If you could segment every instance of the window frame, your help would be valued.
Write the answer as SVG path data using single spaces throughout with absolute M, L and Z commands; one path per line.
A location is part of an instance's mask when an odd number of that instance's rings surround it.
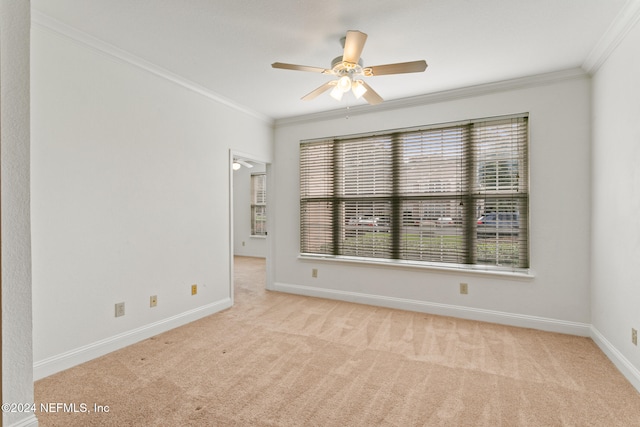
M 406 267 L 431 268 L 450 271 L 483 272 L 530 277 L 532 273 L 531 267 L 529 221 L 529 199 L 530 195 L 529 178 L 529 162 L 530 130 L 528 113 L 468 120 L 393 130 L 300 141 L 300 248 L 299 259 L 342 261 Z M 522 121 L 516 125 L 523 127 L 524 131 L 519 130 L 515 131 L 523 141 L 517 150 L 524 150 L 517 159 L 517 183 L 514 187 L 522 186 L 524 191 L 502 193 L 487 191 L 482 195 L 473 193 L 478 191 L 479 161 L 473 158 L 476 154 L 464 153 L 460 155 L 463 161 L 473 162 L 472 166 L 465 166 L 472 176 L 462 193 L 455 195 L 461 204 L 470 203 L 465 211 L 461 229 L 465 236 L 465 258 L 462 262 L 453 261 L 439 262 L 401 258 L 394 252 L 387 256 L 383 255 L 370 257 L 344 253 L 343 247 L 334 247 L 324 253 L 305 251 L 305 228 L 303 224 L 303 215 L 313 197 L 306 197 L 303 193 L 303 171 L 302 150 L 309 144 L 319 143 L 334 144 L 333 159 L 324 159 L 325 163 L 333 161 L 333 168 L 340 169 L 337 165 L 341 158 L 336 157 L 337 146 L 354 141 L 408 135 L 415 132 L 436 131 L 446 128 L 462 128 L 483 125 L 489 127 L 513 119 Z M 520 265 L 500 265 L 477 261 L 478 255 L 476 245 L 480 238 L 476 224 L 478 200 L 482 200 L 482 207 L 486 208 L 485 203 L 492 200 L 498 206 L 505 201 L 509 201 L 513 214 L 518 216 L 519 236 L 517 241 L 514 258 Z M 338 212 L 349 198 L 344 196 L 344 192 L 325 199 L 333 211 L 330 225 L 334 243 L 339 241 L 337 234 L 344 233 L 346 214 Z M 396 240 L 392 245 L 392 251 L 396 251 L 399 246 L 398 240 L 402 238 L 404 223 L 401 202 L 395 201 L 391 214 L 391 223 L 388 227 L 392 235 L 391 239 Z M 436 200 L 443 197 L 431 192 L 430 194 L 415 194 L 409 197 L 400 197 L 401 200 L 409 199 L 420 200 Z M 361 197 L 363 202 L 383 202 L 389 198 Z M 479 150 L 470 139 L 462 149 L 466 150 Z M 502 170 L 509 164 L 505 161 L 501 166 L 497 161 L 492 173 L 497 174 L 498 169 Z M 495 257 L 499 257 L 497 249 L 501 236 L 497 232 L 496 241 Z M 329 183 L 334 187 L 344 186 L 346 182 Z M 510 181 L 502 179 L 503 184 L 497 183 L 494 190 Z M 395 169 L 393 181 L 402 173 Z M 395 188 L 391 198 L 398 198 Z M 486 144 L 486 139 L 477 139 L 476 144 L 481 141 Z M 455 175 L 456 179 L 463 180 L 459 175 Z M 392 150 L 398 150 L 394 144 Z M 332 175 L 332 179 L 341 180 Z

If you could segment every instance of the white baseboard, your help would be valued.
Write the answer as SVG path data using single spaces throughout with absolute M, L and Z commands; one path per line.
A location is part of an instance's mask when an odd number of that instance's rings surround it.
M 20 420 L 11 424 L 2 423 L 5 425 L 8 427 L 38 427 L 38 421 L 34 413 L 27 416 L 27 417 Z
M 640 393 L 640 371 L 613 345 L 592 325 L 591 328 L 591 337 L 598 346 L 613 363 L 618 369 L 636 389 Z
M 582 336 L 590 336 L 590 324 L 527 315 L 439 303 L 401 298 L 335 290 L 313 287 L 279 283 L 274 283 L 274 290 L 284 292 L 308 296 L 318 297 L 405 310 L 460 318 L 507 325 Z
M 230 297 L 180 314 L 166 319 L 110 337 L 34 363 L 34 381 L 80 364 L 127 346 L 151 337 L 231 307 L 232 303 Z

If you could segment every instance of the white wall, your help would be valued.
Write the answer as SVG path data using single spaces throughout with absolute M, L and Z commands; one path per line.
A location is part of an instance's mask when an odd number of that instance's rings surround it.
M 234 254 L 239 256 L 266 257 L 267 255 L 266 237 L 260 236 L 251 236 L 251 174 L 265 172 L 267 167 L 264 164 L 254 163 L 254 167 L 249 169 L 245 167 L 233 172 L 233 184 L 234 224 Z
M 590 312 L 589 274 L 590 184 L 590 79 L 579 72 L 569 72 L 522 81 L 521 87 L 516 83 L 477 88 L 433 96 L 433 102 L 402 109 L 356 114 L 353 108 L 349 117 L 280 121 L 276 123 L 274 177 L 273 229 L 274 287 L 280 290 L 383 305 L 585 335 L 589 334 Z M 494 116 L 530 112 L 530 194 L 531 266 L 535 277 L 528 279 L 505 276 L 451 272 L 405 267 L 388 267 L 328 261 L 299 260 L 299 208 L 299 140 Z M 459 282 L 469 283 L 469 295 L 459 295 Z M 318 279 L 311 278 L 311 268 L 318 268 Z
M 229 150 L 239 150 L 270 161 L 272 154 L 272 123 L 253 115 L 240 111 L 92 47 L 53 32 L 45 26 L 35 25 L 32 36 L 32 143 L 33 313 L 35 376 L 40 377 L 230 306 L 230 177 Z M 126 302 L 125 317 L 114 318 L 114 303 Z M 158 307 L 149 308 L 150 295 L 158 296 Z M 190 295 L 191 284 L 198 284 L 198 295 Z
M 9 403 L 33 403 L 33 388 L 31 308 L 31 261 L 29 203 L 29 51 L 30 7 L 29 1 L 0 0 L 0 115 L 1 201 L 2 267 L 2 401 Z M 35 416 L 29 413 L 3 412 L 1 424 L 6 426 L 17 425 L 27 426 L 37 424 Z
M 593 173 L 592 284 L 592 324 L 597 335 L 597 341 L 629 378 L 635 378 L 634 384 L 640 391 L 640 347 L 631 344 L 631 327 L 640 331 L 640 271 L 637 266 L 640 259 L 640 139 L 640 26 L 637 21 L 635 25 L 593 78 Z

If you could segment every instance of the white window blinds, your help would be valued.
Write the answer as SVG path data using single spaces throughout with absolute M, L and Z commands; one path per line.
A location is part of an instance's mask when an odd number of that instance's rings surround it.
M 266 174 L 260 173 L 260 174 L 251 174 L 251 235 L 263 236 L 267 234 L 266 227 Z
M 527 115 L 515 117 L 477 121 L 392 132 L 386 134 L 305 142 L 300 144 L 301 253 L 452 264 L 474 264 L 512 268 L 528 268 L 528 144 Z

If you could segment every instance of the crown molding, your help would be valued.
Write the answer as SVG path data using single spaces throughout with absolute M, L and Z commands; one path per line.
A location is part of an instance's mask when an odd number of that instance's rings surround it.
M 581 68 L 574 68 L 565 70 L 506 80 L 453 89 L 405 98 L 385 101 L 384 103 L 373 106 L 369 105 L 350 106 L 348 115 L 353 116 L 378 112 L 394 110 L 426 105 L 459 99 L 479 96 L 492 93 L 545 85 L 567 80 L 589 78 L 588 74 Z M 275 128 L 280 127 L 340 118 L 344 118 L 345 113 L 344 108 L 310 114 L 278 119 L 274 121 Z
M 582 68 L 591 75 L 595 74 L 626 36 L 630 30 L 635 26 L 640 19 L 640 0 L 628 0 L 625 4 L 612 23 L 602 37 L 591 51 L 582 65 Z
M 205 97 L 216 102 L 258 119 L 268 124 L 273 125 L 274 120 L 270 117 L 239 104 L 198 84 L 161 67 L 79 30 L 32 8 L 31 16 L 32 20 L 32 27 L 36 27 L 64 37 L 100 53 L 105 54 L 121 62 L 137 67 Z

